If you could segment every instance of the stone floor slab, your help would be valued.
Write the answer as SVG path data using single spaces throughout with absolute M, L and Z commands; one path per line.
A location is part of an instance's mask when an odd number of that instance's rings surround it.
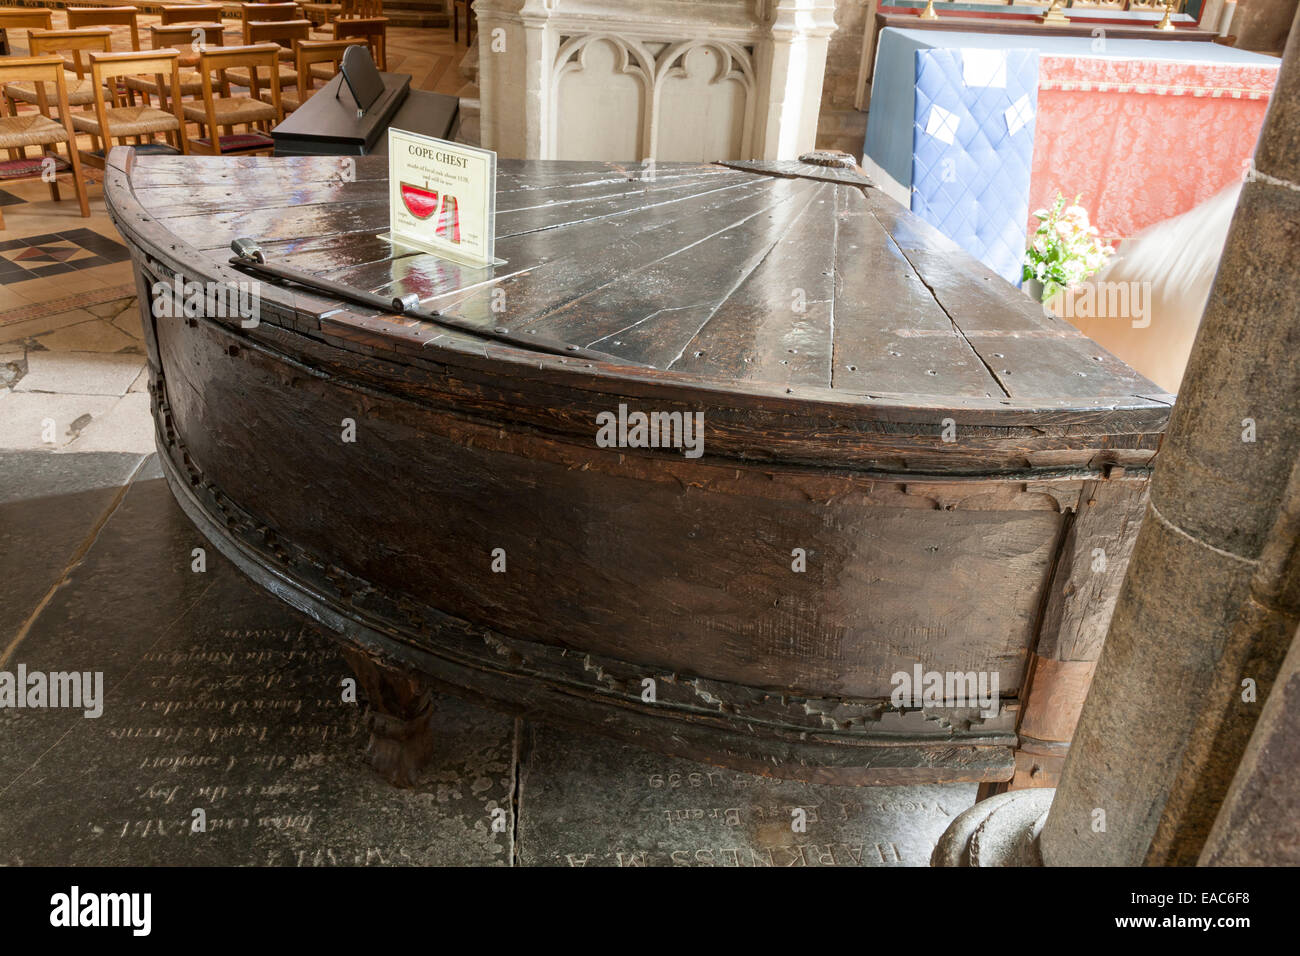
M 99 317 L 107 319 L 114 319 L 135 303 L 135 297 L 127 297 L 109 301 L 88 307 L 88 311 Z
M 142 354 L 105 354 L 89 352 L 28 351 L 28 372 L 14 387 L 15 392 L 40 392 L 85 395 L 104 395 L 119 396 L 124 395 L 147 361 Z
M 0 325 L 0 343 L 23 342 L 36 336 L 96 318 L 93 314 L 85 310 L 76 309 L 49 315 L 40 316 Z
M 136 300 L 133 298 L 127 301 L 127 305 L 111 320 L 114 326 L 138 341 L 143 341 L 143 330 L 140 312 L 136 305 Z
M 0 613 L 0 654 L 53 586 L 59 581 L 97 526 L 106 517 L 120 491 L 140 464 L 141 455 L 125 454 L 84 455 L 80 454 L 52 455 L 42 451 L 0 452 L 0 581 L 4 582 Z
M 34 342 L 45 350 L 102 353 L 117 353 L 127 349 L 132 349 L 143 355 L 138 337 L 133 337 L 108 320 L 95 319 L 61 328 L 37 337 Z
M 151 452 L 155 446 L 155 426 L 151 414 L 149 393 L 140 391 L 129 391 L 104 414 L 93 421 L 82 430 L 77 438 L 66 446 L 67 452 L 130 452 L 144 454 Z
M 976 784 L 860 788 L 826 786 L 768 779 L 650 753 L 596 737 L 573 734 L 555 727 L 530 724 L 524 738 L 521 760 L 518 854 L 522 865 L 591 866 L 924 866 L 949 821 L 974 803 Z
M 34 392 L 0 391 L 0 449 L 39 450 L 52 450 L 66 446 L 77 438 L 83 429 L 111 409 L 118 399 L 112 396 Z
M 416 789 L 398 790 L 380 779 L 361 759 L 366 735 L 362 705 L 342 701 L 342 680 L 350 676 L 336 647 L 285 605 L 259 590 L 209 547 L 203 572 L 193 570 L 192 549 L 206 545 L 175 505 L 161 479 L 137 481 L 70 579 L 45 609 L 4 667 L 12 672 L 20 662 L 30 671 L 103 671 L 106 690 L 102 717 L 88 718 L 77 710 L 0 710 L 0 862 L 18 864 L 264 864 L 309 865 L 508 864 L 511 860 L 514 721 L 453 700 L 438 702 L 439 748 Z M 196 810 L 203 811 L 204 832 L 195 832 Z

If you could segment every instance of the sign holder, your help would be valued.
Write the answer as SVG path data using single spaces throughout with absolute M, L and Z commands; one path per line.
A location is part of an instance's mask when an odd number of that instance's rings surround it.
M 507 264 L 495 257 L 496 154 L 491 151 L 396 129 L 388 130 L 390 231 L 386 238 L 394 244 L 421 251 L 461 264 L 481 268 Z

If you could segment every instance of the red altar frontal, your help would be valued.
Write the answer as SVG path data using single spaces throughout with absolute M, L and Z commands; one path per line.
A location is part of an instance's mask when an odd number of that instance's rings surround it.
M 1030 210 L 1050 206 L 1058 189 L 1069 196 L 1082 194 L 1102 235 L 1125 239 L 1155 223 L 1186 212 L 1246 175 L 1277 75 L 1279 61 L 1252 63 L 1215 63 L 1043 55 L 1040 61 L 1039 103 L 1030 187 Z
M 1096 36 L 1035 36 L 889 28 L 882 31 L 875 67 L 865 149 L 872 173 L 887 191 L 1010 282 L 1018 282 L 1026 238 L 1038 225 L 1031 212 L 1051 205 L 1058 192 L 1071 200 L 1077 195 L 1106 239 L 1125 239 L 1160 221 L 1187 212 L 1245 175 L 1278 73 L 1279 59 L 1214 43 L 1113 38 L 1099 30 Z

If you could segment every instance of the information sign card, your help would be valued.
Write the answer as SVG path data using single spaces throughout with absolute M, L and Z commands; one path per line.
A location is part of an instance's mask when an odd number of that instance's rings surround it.
M 391 128 L 389 132 L 390 229 L 392 241 L 466 264 L 483 266 L 495 264 L 494 250 L 496 157 L 494 152 Z

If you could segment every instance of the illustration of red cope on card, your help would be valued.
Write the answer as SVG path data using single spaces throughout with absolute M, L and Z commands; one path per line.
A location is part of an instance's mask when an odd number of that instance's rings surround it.
M 427 182 L 423 188 L 403 181 L 400 185 L 400 192 L 403 203 L 408 212 L 419 220 L 426 221 L 436 216 L 435 234 L 453 243 L 461 242 L 458 201 L 457 197 L 429 188 Z

